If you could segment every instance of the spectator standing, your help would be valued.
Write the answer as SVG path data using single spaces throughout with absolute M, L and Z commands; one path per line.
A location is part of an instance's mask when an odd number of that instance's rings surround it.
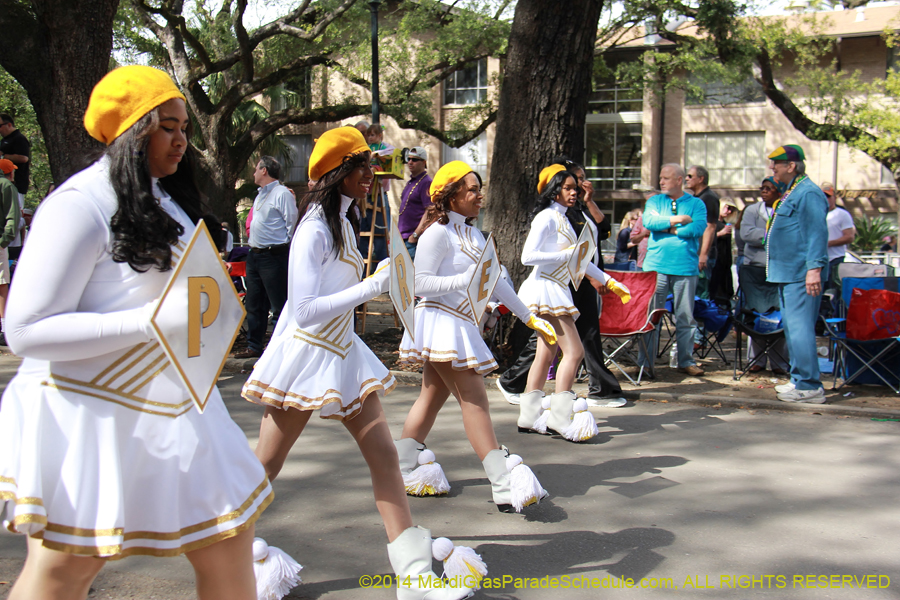
M 15 178 L 15 186 L 18 192 L 18 203 L 20 211 L 24 204 L 25 194 L 27 193 L 30 181 L 30 149 L 31 145 L 28 139 L 15 127 L 13 118 L 4 112 L 0 117 L 0 134 L 2 138 L 0 142 L 0 159 L 6 159 L 15 164 L 17 170 Z
M 617 240 L 615 258 L 615 263 L 619 264 L 623 263 L 627 263 L 631 260 L 636 260 L 637 256 L 637 244 L 631 240 L 632 225 L 638 218 L 634 211 L 628 211 L 624 217 L 619 231 L 617 235 Z
M 790 382 L 776 387 L 777 397 L 782 401 L 820 404 L 825 402 L 824 390 L 821 384 L 815 335 L 815 322 L 818 316 L 823 285 L 822 272 L 828 266 L 827 249 L 828 232 L 826 216 L 829 204 L 822 190 L 812 182 L 805 172 L 805 154 L 799 145 L 783 145 L 768 155 L 775 180 L 788 186 L 785 194 L 775 205 L 773 214 L 767 225 L 766 247 L 767 281 L 778 284 L 784 330 L 790 356 Z
M 717 259 L 710 269 L 711 273 L 709 285 L 709 298 L 715 301 L 717 305 L 731 308 L 731 300 L 734 294 L 734 288 L 731 268 L 732 264 L 732 244 L 734 225 L 739 215 L 737 207 L 732 201 L 727 199 L 720 203 L 719 218 L 716 227 L 716 235 L 715 242 Z
M 417 243 L 419 238 L 426 228 L 426 210 L 431 204 L 431 199 L 429 194 L 432 178 L 427 172 L 427 153 L 425 149 L 417 146 L 411 148 L 407 156 L 407 167 L 411 176 L 401 194 L 401 200 L 398 217 L 398 228 L 411 257 L 415 258 Z
M 0 330 L 0 345 L 6 346 L 5 336 L 6 330 L 6 302 L 11 281 L 11 274 L 9 265 L 8 246 L 15 237 L 20 218 L 17 189 L 14 184 L 15 172 L 17 168 L 9 159 L 0 159 L 0 170 L 3 174 L 0 178 L 0 216 L 3 220 L 4 225 L 0 238 Z
M 744 243 L 744 262 L 739 268 L 739 284 L 744 290 L 744 297 L 751 294 L 755 291 L 749 288 L 749 281 L 764 281 L 766 265 L 765 237 L 767 224 L 774 212 L 774 206 L 787 187 L 770 176 L 763 180 L 760 189 L 762 201 L 747 206 L 744 211 L 739 230 L 740 235 Z M 771 370 L 777 374 L 785 374 L 789 368 L 788 363 L 779 360 L 773 351 L 769 356 Z M 784 358 L 788 357 L 786 341 L 782 338 L 775 342 L 773 348 L 777 355 Z M 749 360 L 753 361 L 757 354 L 762 351 L 762 346 L 750 336 Z M 764 359 L 749 369 L 754 373 L 767 368 L 767 361 Z M 758 310 L 765 311 L 776 306 L 759 306 Z
M 704 203 L 706 210 L 706 225 L 699 253 L 699 274 L 697 295 L 705 299 L 709 299 L 709 280 L 711 276 L 711 271 L 717 258 L 717 247 L 715 241 L 720 209 L 719 204 L 719 196 L 709 188 L 709 171 L 703 166 L 695 165 L 690 167 L 687 173 L 685 188 Z
M 246 349 L 235 354 L 235 358 L 247 358 L 260 357 L 264 348 L 269 309 L 273 315 L 273 321 L 277 322 L 287 297 L 288 263 L 290 243 L 298 215 L 295 198 L 289 189 L 280 183 L 281 166 L 272 156 L 262 156 L 259 161 L 254 172 L 254 182 L 260 187 L 253 205 L 253 215 L 249 231 L 250 252 L 247 258 L 245 307 L 247 311 L 248 332 Z
M 645 208 L 643 224 L 651 233 L 644 269 L 657 272 L 657 285 L 652 308 L 664 308 L 668 294 L 672 292 L 677 344 L 679 370 L 691 376 L 703 375 L 704 371 L 693 360 L 693 337 L 696 323 L 693 317 L 693 308 L 699 273 L 700 242 L 707 229 L 706 223 L 707 213 L 706 207 L 700 199 L 683 191 L 685 176 L 683 168 L 675 163 L 662 166 L 659 179 L 662 193 L 649 198 Z M 644 365 L 655 358 L 659 332 L 658 328 L 651 333 L 650 345 L 651 357 L 641 355 L 640 359 Z
M 650 235 L 650 231 L 643 226 L 643 211 L 641 212 L 632 229 L 631 237 L 632 241 L 638 245 L 637 259 L 636 264 L 638 270 L 642 270 L 647 251 Z M 646 201 L 656 193 L 652 189 L 644 192 Z
M 828 211 L 826 220 L 828 227 L 828 247 L 827 252 L 829 264 L 826 289 L 837 288 L 837 273 L 838 265 L 844 261 L 845 254 L 849 246 L 853 241 L 856 235 L 856 231 L 853 219 L 849 212 L 836 204 L 837 199 L 835 187 L 830 183 L 823 183 L 820 187 L 828 201 Z
M 377 179 L 379 189 L 373 188 L 370 195 L 371 204 L 362 217 L 360 223 L 360 232 L 367 232 L 372 230 L 372 223 L 374 218 L 376 237 L 374 241 L 373 250 L 374 256 L 369 258 L 369 238 L 360 238 L 359 249 L 364 258 L 371 259 L 376 262 L 382 260 L 388 256 L 387 243 L 388 232 L 387 223 L 391 220 L 390 207 L 387 196 L 390 186 L 390 182 L 388 178 Z M 383 127 L 376 123 L 368 126 L 365 135 L 366 140 L 371 152 L 373 166 L 375 171 L 381 171 L 379 157 L 391 154 L 395 148 L 384 142 Z M 380 214 L 374 214 L 376 196 L 384 207 L 384 222 Z

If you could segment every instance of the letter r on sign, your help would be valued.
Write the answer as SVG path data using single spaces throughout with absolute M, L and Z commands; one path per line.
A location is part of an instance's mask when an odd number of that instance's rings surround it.
M 220 306 L 220 290 L 214 278 L 206 276 L 188 277 L 188 357 L 196 357 L 200 355 L 200 339 L 201 329 L 211 326 L 218 315 Z M 208 305 L 205 311 L 202 310 L 201 298 L 204 293 L 208 299 Z

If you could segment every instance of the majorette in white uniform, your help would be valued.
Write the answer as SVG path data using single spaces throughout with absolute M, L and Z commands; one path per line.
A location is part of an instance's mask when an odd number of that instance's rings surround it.
M 535 216 L 522 250 L 522 264 L 534 267 L 519 289 L 518 296 L 534 314 L 549 314 L 556 317 L 567 315 L 576 320 L 580 313 L 575 307 L 569 290 L 570 276 L 567 269 L 567 263 L 577 239 L 574 229 L 566 217 L 567 208 L 556 201 Z M 587 267 L 586 274 L 591 277 L 605 284 L 610 278 L 592 262 Z M 586 223 L 595 232 L 593 224 L 588 219 Z
M 258 404 L 304 410 L 321 409 L 320 418 L 349 420 L 361 410 L 363 401 L 370 392 L 388 393 L 397 385 L 393 376 L 354 332 L 353 311 L 356 306 L 378 294 L 377 285 L 373 277 L 360 282 L 364 269 L 362 256 L 357 249 L 353 229 L 345 215 L 353 199 L 341 196 L 342 231 L 344 247 L 340 254 L 335 253 L 331 233 L 320 205 L 313 204 L 300 223 L 291 243 L 287 302 L 269 344 L 243 388 L 243 397 Z
M 135 554 L 170 556 L 194 550 L 235 535 L 251 525 L 274 497 L 263 468 L 250 449 L 245 436 L 229 416 L 217 390 L 213 390 L 203 415 L 198 412 L 174 369 L 150 332 L 148 303 L 158 298 L 172 273 L 150 269 L 142 274 L 111 258 L 113 238 L 109 223 L 118 206 L 105 157 L 68 180 L 42 205 L 20 260 L 9 304 L 8 326 L 17 351 L 26 358 L 4 393 L 0 413 L 0 505 L 6 504 L 5 525 L 11 531 L 41 536 L 45 547 L 75 554 L 114 558 Z M 184 233 L 172 252 L 176 264 L 195 226 L 181 209 L 153 181 L 153 190 L 164 210 L 184 227 Z
M 479 375 L 495 369 L 497 364 L 474 323 L 465 290 L 471 280 L 485 245 L 481 232 L 466 223 L 463 215 L 447 210 L 448 224 L 432 223 L 418 241 L 416 256 L 416 294 L 424 297 L 415 310 L 417 340 L 404 333 L 400 349 L 401 361 L 420 363 L 449 362 L 456 371 L 472 370 Z M 517 455 L 510 455 L 505 446 L 489 451 L 481 461 L 491 483 L 494 502 L 502 512 L 519 512 L 526 506 L 540 501 L 547 494 L 531 471 Z M 418 438 L 408 437 L 395 441 L 407 493 L 416 496 L 446 494 L 450 486 L 433 453 L 422 444 L 429 428 L 421 419 L 423 412 L 411 412 L 404 426 L 418 432 Z M 530 327 L 555 340 L 555 333 L 549 323 L 532 315 L 504 279 L 499 279 L 493 294 Z M 474 173 L 470 167 L 460 161 L 454 161 L 443 166 L 435 176 L 431 189 L 433 201 L 440 202 L 441 189 Z M 485 394 L 481 399 L 469 399 L 484 404 L 484 415 L 466 424 L 477 428 L 492 427 Z M 429 405 L 423 383 L 423 394 L 416 403 L 424 402 L 423 411 L 440 411 L 440 405 Z M 452 382 L 444 382 L 450 389 Z
M 433 223 L 417 242 L 415 292 L 423 298 L 415 308 L 416 341 L 405 332 L 400 347 L 400 361 L 423 364 L 425 360 L 436 362 L 450 362 L 456 370 L 473 369 L 481 375 L 496 370 L 498 365 L 474 324 L 465 290 L 473 275 L 473 269 L 485 246 L 485 239 L 477 228 L 466 224 L 463 215 L 448 211 L 449 224 Z M 502 277 L 496 286 L 494 295 L 520 319 L 527 322 L 532 314 Z

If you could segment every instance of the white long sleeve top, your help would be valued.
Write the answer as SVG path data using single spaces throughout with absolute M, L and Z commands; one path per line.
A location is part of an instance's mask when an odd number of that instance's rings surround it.
M 346 213 L 353 199 L 341 196 L 341 221 L 344 246 L 340 253 L 335 252 L 332 236 L 320 205 L 311 206 L 299 224 L 291 244 L 289 263 L 287 310 L 283 311 L 275 335 L 288 331 L 316 344 L 325 345 L 330 349 L 345 348 L 352 334 L 353 308 L 381 293 L 382 276 L 370 277 L 360 282 L 364 269 L 363 259 L 356 246 L 354 233 Z M 297 329 L 287 327 L 289 319 Z
M 418 240 L 415 262 L 416 272 L 415 284 L 416 294 L 423 297 L 422 307 L 433 306 L 444 310 L 462 319 L 471 320 L 471 312 L 465 290 L 474 272 L 472 268 L 480 257 L 486 242 L 481 232 L 474 227 L 465 223 L 465 217 L 455 212 L 448 212 L 449 224 L 433 223 Z M 527 322 L 531 313 L 507 282 L 501 278 L 498 282 L 493 296 L 505 305 L 523 322 Z
M 528 279 L 550 281 L 564 287 L 568 286 L 570 279 L 566 266 L 578 237 L 565 215 L 567 209 L 555 201 L 551 206 L 538 213 L 533 220 L 522 250 L 521 260 L 524 265 L 534 267 Z M 596 250 L 585 274 L 604 283 L 608 278 L 596 265 L 598 255 Z M 593 227 L 589 219 L 585 226 Z
M 151 303 L 158 298 L 172 274 L 152 268 L 139 274 L 126 263 L 114 262 L 111 252 L 114 237 L 109 224 L 119 204 L 109 179 L 109 160 L 104 158 L 70 178 L 43 203 L 18 263 L 15 284 L 11 286 L 7 307 L 7 338 L 14 353 L 26 358 L 21 371 L 48 372 L 75 391 L 114 398 L 119 403 L 140 404 L 150 398 L 164 399 L 167 407 L 153 408 L 160 413 L 175 409 L 189 396 L 151 332 L 149 321 Z M 173 263 L 177 263 L 195 226 L 183 211 L 153 180 L 154 193 L 164 210 L 184 227 L 184 233 L 173 249 Z

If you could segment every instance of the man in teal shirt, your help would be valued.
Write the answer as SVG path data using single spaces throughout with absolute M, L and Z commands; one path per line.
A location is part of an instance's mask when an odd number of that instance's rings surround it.
M 821 189 L 805 174 L 805 156 L 801 146 L 784 144 L 769 155 L 774 179 L 788 186 L 784 195 L 776 202 L 774 213 L 768 224 L 765 240 L 767 281 L 778 284 L 784 331 L 789 354 L 791 380 L 787 384 L 776 386 L 777 398 L 783 401 L 820 404 L 825 402 L 824 390 L 820 380 L 815 334 L 815 323 L 818 317 L 823 281 L 827 279 L 827 248 L 828 236 L 827 223 L 828 201 Z
M 691 376 L 703 375 L 704 371 L 693 360 L 693 334 L 696 324 L 693 315 L 694 298 L 699 276 L 699 253 L 701 239 L 706 228 L 706 207 L 700 199 L 683 191 L 685 173 L 683 168 L 676 164 L 665 164 L 660 171 L 660 188 L 663 193 L 653 196 L 647 201 L 643 215 L 643 226 L 651 232 L 643 271 L 657 271 L 657 285 L 652 308 L 664 308 L 668 293 L 672 293 L 678 351 L 678 369 Z M 652 331 L 649 348 L 655 353 L 658 346 L 658 329 Z M 646 357 L 641 357 L 642 362 L 646 363 Z

